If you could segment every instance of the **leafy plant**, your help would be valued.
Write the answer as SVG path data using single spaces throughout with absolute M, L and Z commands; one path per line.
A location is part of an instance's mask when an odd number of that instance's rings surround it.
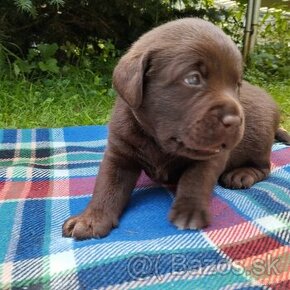
M 98 41 L 98 47 L 99 47 L 101 51 L 99 57 L 103 62 L 107 62 L 109 58 L 115 58 L 119 55 L 119 51 L 116 49 L 114 44 L 113 44 L 111 39 L 105 40 L 101 39 L 99 40 Z
M 244 23 L 246 10 L 246 5 L 244 4 L 237 4 L 227 9 L 224 9 L 220 16 L 219 20 L 220 21 L 216 24 L 221 27 L 226 34 L 230 35 L 233 40 L 237 45 L 240 49 L 242 49 L 243 43 L 244 27 Z
M 17 77 L 20 73 L 28 75 L 34 72 L 38 73 L 43 72 L 55 74 L 59 73 L 60 67 L 58 66 L 58 62 L 55 56 L 58 49 L 58 45 L 54 43 L 52 44 L 39 44 L 33 48 L 29 49 L 26 59 L 17 58 L 13 63 L 14 72 Z
M 62 0 L 2 0 L 0 8 L 0 40 L 1 34 L 7 35 L 8 41 L 17 44 L 25 55 L 33 43 L 56 43 L 60 46 L 64 45 L 67 41 L 81 47 L 90 42 L 90 38 L 105 39 L 112 39 L 112 43 L 121 49 L 126 48 L 139 36 L 146 31 L 157 25 L 172 19 L 189 16 L 194 16 L 203 18 L 207 18 L 212 21 L 218 21 L 219 16 L 223 12 L 213 6 L 213 0 L 138 0 L 126 0 L 122 1 L 110 0 L 106 1 L 100 0 L 90 0 L 84 1 L 72 0 L 68 1 Z
M 35 17 L 37 14 L 36 10 L 37 12 L 38 1 L 26 0 L 14 0 L 14 2 L 18 9 L 19 9 L 23 12 L 25 12 Z M 54 6 L 58 9 L 63 6 L 64 6 L 65 2 L 64 0 L 52 0 L 48 1 L 42 1 L 41 5 L 43 8 L 48 5 L 50 5 Z
M 105 1 L 97 0 L 78 1 L 52 0 L 2 0 L 0 8 L 0 61 L 1 74 L 6 74 L 29 77 L 35 77 L 47 75 L 66 74 L 81 68 L 93 71 L 100 75 L 110 72 L 120 54 L 120 50 L 125 49 L 144 32 L 159 24 L 176 18 L 187 17 L 199 17 L 210 20 L 221 27 L 237 44 L 241 49 L 243 38 L 243 27 L 245 15 L 245 5 L 241 4 L 230 9 L 222 9 L 214 4 L 214 0 L 131 0 L 118 1 L 112 0 Z M 289 29 L 287 20 L 281 9 L 274 12 L 267 12 L 263 17 L 259 30 L 258 43 L 247 68 L 246 74 L 248 78 L 266 79 L 273 76 L 281 79 L 289 77 L 290 68 L 287 62 L 289 58 Z
M 288 79 L 290 78 L 290 65 L 289 61 L 290 57 L 289 51 L 290 37 L 289 23 L 285 11 L 281 10 L 270 11 L 268 10 L 264 15 L 260 23 L 259 31 L 257 39 L 257 43 L 254 51 L 250 58 L 248 69 L 253 75 L 266 80 L 271 80 L 274 78 L 281 80 Z
M 116 58 L 120 55 L 120 51 L 116 49 L 111 40 L 93 39 L 92 43 L 80 48 L 74 44 L 67 42 L 60 47 L 56 43 L 50 44 L 42 43 L 29 49 L 27 54 L 25 57 L 21 58 L 15 55 L 11 55 L 10 59 L 14 58 L 13 65 L 13 71 L 16 76 L 22 75 L 26 77 L 37 76 L 44 74 L 42 73 L 50 74 L 69 73 L 77 68 L 88 69 L 99 68 L 99 73 L 107 73 L 109 68 L 110 74 L 116 62 Z M 0 53 L 0 66 L 2 57 Z

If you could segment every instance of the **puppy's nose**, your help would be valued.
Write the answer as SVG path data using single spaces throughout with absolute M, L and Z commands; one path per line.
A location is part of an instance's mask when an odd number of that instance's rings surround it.
M 237 127 L 241 125 L 242 121 L 241 117 L 236 115 L 232 115 L 228 114 L 229 115 L 224 115 L 221 120 L 221 121 L 226 128 L 233 127 Z

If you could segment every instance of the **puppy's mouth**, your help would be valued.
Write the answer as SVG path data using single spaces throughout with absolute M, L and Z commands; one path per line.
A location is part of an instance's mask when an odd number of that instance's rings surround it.
M 189 147 L 179 138 L 174 137 L 170 138 L 170 141 L 175 143 L 175 149 L 176 153 L 180 152 L 183 155 L 195 156 L 208 157 L 219 154 L 220 153 L 225 150 L 227 146 L 224 144 L 219 145 L 214 147 L 194 148 Z

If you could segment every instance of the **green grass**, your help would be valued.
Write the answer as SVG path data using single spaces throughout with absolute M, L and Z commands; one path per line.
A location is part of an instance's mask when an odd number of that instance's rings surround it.
M 21 79 L 17 80 L 12 80 L 4 79 L 0 80 L 0 128 L 25 128 L 48 127 L 57 127 L 83 125 L 106 124 L 110 117 L 110 113 L 114 102 L 115 96 L 110 83 L 110 75 L 100 78 L 90 71 L 83 71 L 80 73 L 73 73 L 66 77 L 56 77 L 49 79 L 42 79 L 32 82 Z M 259 83 L 275 98 L 281 109 L 282 115 L 282 126 L 290 132 L 290 82 L 274 82 L 270 84 L 263 82 Z
M 281 115 L 281 126 L 285 128 L 289 133 L 290 131 L 290 81 L 288 80 L 280 81 L 282 80 L 277 80 L 273 79 L 273 80 L 268 82 L 263 79 L 260 78 L 256 71 L 253 71 L 253 72 L 252 76 L 250 71 L 246 75 L 247 80 L 252 83 L 265 89 L 274 99 L 278 105 Z
M 289 133 L 290 131 L 290 84 L 289 80 L 286 84 L 286 82 L 278 83 L 274 83 L 266 85 L 265 88 L 274 98 L 279 106 L 281 114 L 281 124 Z
M 108 122 L 115 97 L 115 93 L 110 86 L 110 81 L 105 81 L 97 76 L 89 72 L 85 72 L 80 74 L 74 74 L 69 77 L 56 78 L 39 80 L 32 82 L 24 80 L 4 80 L 0 81 L 0 100 L 1 104 L 0 113 L 0 128 L 25 128 L 48 127 L 58 127 L 80 125 L 104 124 Z

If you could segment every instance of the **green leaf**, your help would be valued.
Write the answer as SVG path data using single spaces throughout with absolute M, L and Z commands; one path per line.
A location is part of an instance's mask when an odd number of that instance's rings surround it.
M 44 60 L 54 57 L 55 54 L 58 49 L 58 45 L 55 43 L 51 43 L 53 44 L 40 44 L 36 47 L 38 48 L 43 59 Z
M 39 51 L 37 49 L 33 48 L 29 49 L 28 52 L 27 59 L 30 61 L 34 60 L 39 54 Z
M 116 97 L 116 93 L 114 89 L 110 88 L 108 90 L 108 96 L 113 98 Z
M 34 67 L 34 65 L 29 63 L 27 60 L 17 59 L 13 64 L 15 74 L 18 75 L 20 72 L 25 73 L 30 73 Z
M 17 64 L 15 63 L 13 63 L 13 67 L 15 75 L 18 76 L 19 75 L 21 71 Z
M 64 0 L 50 0 L 50 2 L 49 0 L 50 4 L 58 6 L 64 6 L 65 2 Z
M 59 72 L 59 68 L 57 64 L 57 60 L 53 58 L 51 58 L 45 61 L 41 61 L 38 63 L 40 70 L 44 71 L 45 72 L 57 73 Z
M 31 0 L 14 0 L 14 2 L 19 9 L 25 12 L 27 12 L 32 13 L 33 9 L 33 5 Z

